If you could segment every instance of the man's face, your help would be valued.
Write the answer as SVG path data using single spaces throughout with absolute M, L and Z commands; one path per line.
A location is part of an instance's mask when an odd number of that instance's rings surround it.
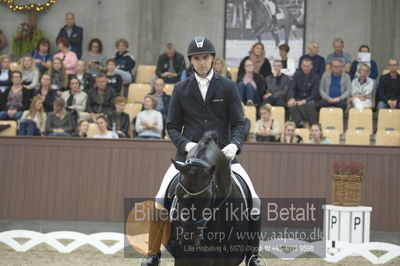
M 13 85 L 20 85 L 22 80 L 22 78 L 20 74 L 18 73 L 13 73 L 12 77 L 12 81 Z
M 342 64 L 338 61 L 333 61 L 332 64 L 332 73 L 335 75 L 340 75 L 342 72 Z
M 303 61 L 301 64 L 301 68 L 305 75 L 306 73 L 306 75 L 310 74 L 311 70 L 312 70 L 312 66 L 311 62 L 307 61 Z
M 280 72 L 282 68 L 282 63 L 280 62 L 274 62 L 273 64 L 273 68 L 275 73 L 280 73 Z
M 337 53 L 342 53 L 343 51 L 344 45 L 340 42 L 334 42 L 333 45 L 334 51 Z
M 210 54 L 200 54 L 196 55 L 192 55 L 190 60 L 194 68 L 199 75 L 203 77 L 206 77 L 208 73 L 211 68 L 213 60 L 213 56 Z
M 395 73 L 397 70 L 398 66 L 398 62 L 395 60 L 389 60 L 388 65 L 389 71 L 393 73 Z
M 69 14 L 67 14 L 65 18 L 65 20 L 67 27 L 71 28 L 75 23 L 75 19 L 73 15 Z
M 98 77 L 100 78 L 96 78 L 96 86 L 100 89 L 105 89 L 107 85 L 107 81 L 106 77 Z
M 98 127 L 98 129 L 102 132 L 107 130 L 107 125 L 105 120 L 100 118 L 101 119 L 97 119 L 96 123 Z
M 168 49 L 167 47 L 165 54 L 166 52 L 167 57 L 171 59 L 174 57 L 175 53 L 175 49 L 174 48 L 170 48 Z
M 159 93 L 163 92 L 164 84 L 164 80 L 162 79 L 156 79 L 155 84 L 154 82 L 154 87 L 156 92 Z
M 317 55 L 319 51 L 319 45 L 315 43 L 311 43 L 313 44 L 310 44 L 309 51 L 310 49 L 310 54 L 315 55 Z

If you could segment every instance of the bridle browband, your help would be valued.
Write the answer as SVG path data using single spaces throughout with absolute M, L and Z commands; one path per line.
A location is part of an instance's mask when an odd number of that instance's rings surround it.
M 179 186 L 184 190 L 187 195 L 192 196 L 197 196 L 207 191 L 212 184 L 215 178 L 215 176 L 212 176 L 207 186 L 203 189 L 197 192 L 190 192 L 181 182 L 181 177 L 183 176 L 180 176 L 178 183 Z M 191 158 L 185 161 L 185 166 L 197 166 L 203 168 L 211 169 L 212 167 L 212 165 L 211 165 L 205 161 L 197 158 Z

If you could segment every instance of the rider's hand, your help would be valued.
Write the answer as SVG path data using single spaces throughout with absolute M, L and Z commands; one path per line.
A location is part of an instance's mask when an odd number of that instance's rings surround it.
M 236 155 L 238 148 L 235 144 L 230 144 L 226 146 L 222 149 L 222 151 L 229 160 L 232 160 Z
M 190 150 L 196 146 L 197 146 L 197 143 L 191 142 L 190 142 L 186 144 L 185 149 L 186 152 L 190 152 Z

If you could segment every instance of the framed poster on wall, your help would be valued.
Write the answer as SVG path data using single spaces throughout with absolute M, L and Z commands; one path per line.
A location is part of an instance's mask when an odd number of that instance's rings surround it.
M 225 41 L 225 57 L 227 65 L 233 67 L 239 66 L 240 62 L 248 53 L 254 43 L 260 41 L 264 44 L 266 52 L 266 56 L 270 61 L 280 58 L 278 46 L 285 43 L 290 47 L 289 57 L 295 59 L 298 65 L 298 60 L 303 54 L 305 29 L 304 31 L 305 11 L 306 0 L 226 0 Z

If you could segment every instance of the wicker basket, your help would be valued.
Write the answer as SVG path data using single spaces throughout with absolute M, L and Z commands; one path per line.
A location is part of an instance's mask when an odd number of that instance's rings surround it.
M 361 198 L 361 188 L 363 177 L 354 175 L 333 175 L 332 180 L 333 178 L 333 204 L 343 206 L 359 206 Z

